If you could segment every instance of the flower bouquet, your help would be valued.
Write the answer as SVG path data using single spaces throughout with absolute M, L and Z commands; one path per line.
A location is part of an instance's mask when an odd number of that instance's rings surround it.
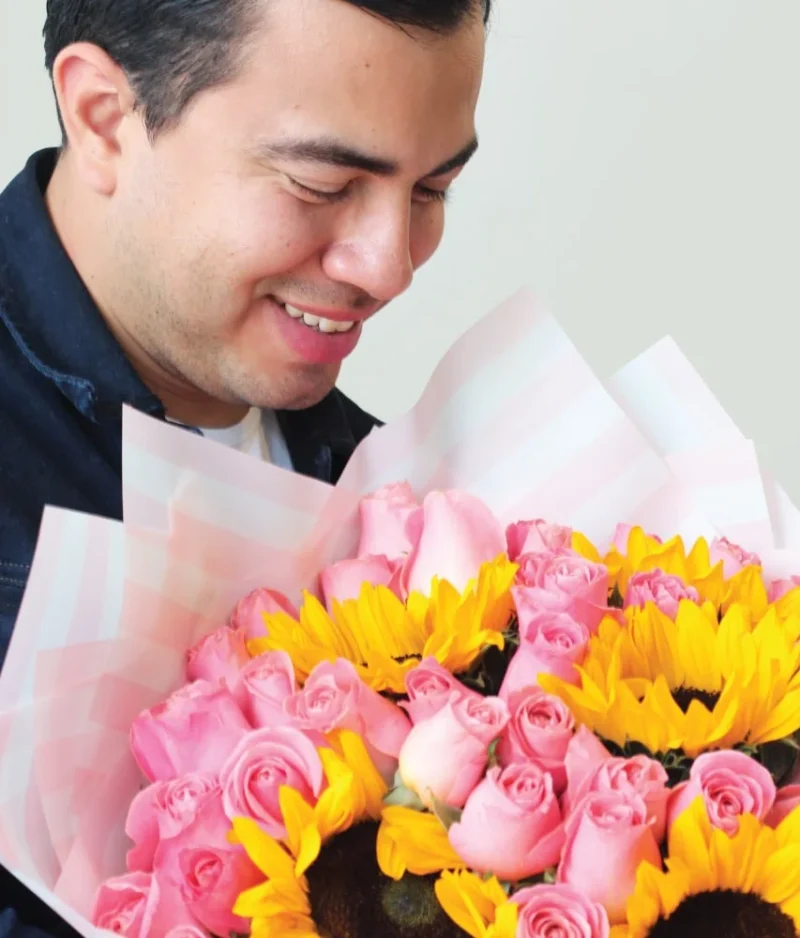
M 124 418 L 124 525 L 48 508 L 20 618 L 0 681 L 0 859 L 86 937 L 108 931 L 140 938 L 473 936 L 477 938 L 661 938 L 674 935 L 793 936 L 800 928 L 800 779 L 795 766 L 800 715 L 800 516 L 674 345 L 664 341 L 602 385 L 552 318 L 523 293 L 480 323 L 442 362 L 418 407 L 365 440 L 336 488 L 291 475 L 129 411 Z

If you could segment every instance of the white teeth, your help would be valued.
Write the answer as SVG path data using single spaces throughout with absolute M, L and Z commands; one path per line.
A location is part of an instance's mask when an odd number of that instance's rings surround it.
M 354 321 L 335 321 L 304 312 L 288 304 L 283 304 L 288 315 L 295 320 L 302 320 L 305 325 L 309 327 L 320 331 L 327 334 L 342 333 L 350 331 L 355 325 Z

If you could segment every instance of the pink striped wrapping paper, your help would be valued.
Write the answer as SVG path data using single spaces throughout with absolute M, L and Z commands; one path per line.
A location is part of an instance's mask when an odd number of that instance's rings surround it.
M 297 599 L 322 566 L 353 550 L 358 497 L 391 480 L 408 479 L 420 494 L 433 488 L 461 487 L 483 497 L 503 520 L 543 516 L 576 526 L 598 541 L 606 541 L 617 521 L 639 522 L 653 531 L 695 536 L 748 530 L 771 545 L 770 514 L 752 447 L 717 416 L 693 434 L 666 433 L 668 411 L 680 412 L 682 392 L 665 362 L 693 371 L 679 354 L 656 348 L 604 386 L 589 369 L 560 327 L 530 294 L 523 291 L 494 312 L 457 343 L 441 363 L 416 408 L 364 440 L 336 488 L 282 471 L 130 410 L 125 414 L 123 472 L 125 525 L 54 509 L 46 511 L 33 568 L 0 686 L 0 859 L 62 913 L 66 902 L 73 925 L 86 936 L 96 933 L 87 921 L 96 884 L 124 868 L 124 814 L 141 780 L 127 747 L 131 719 L 182 682 L 185 648 L 224 621 L 236 600 L 256 586 L 270 585 Z M 710 427 L 728 449 L 725 460 L 709 455 Z M 658 395 L 647 383 L 663 369 Z

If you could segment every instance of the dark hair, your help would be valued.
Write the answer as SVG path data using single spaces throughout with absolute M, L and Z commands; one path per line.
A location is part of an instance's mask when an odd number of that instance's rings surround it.
M 46 67 L 51 74 L 55 60 L 62 49 L 75 42 L 89 42 L 102 48 L 124 70 L 132 86 L 151 138 L 178 118 L 197 93 L 231 79 L 240 66 L 248 35 L 256 28 L 263 13 L 264 0 L 47 0 L 47 16 L 44 30 Z M 366 12 L 405 28 L 417 28 L 444 35 L 456 29 L 467 16 L 480 13 L 488 21 L 492 0 L 344 0 Z

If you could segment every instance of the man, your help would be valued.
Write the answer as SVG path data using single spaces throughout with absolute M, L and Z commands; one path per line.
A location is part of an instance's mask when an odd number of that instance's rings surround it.
M 368 320 L 410 285 L 414 271 L 430 258 L 441 240 L 446 192 L 476 148 L 474 117 L 482 74 L 487 0 L 48 0 L 45 45 L 63 132 L 62 149 L 37 153 L 0 197 L 0 659 L 8 644 L 31 562 L 43 506 L 48 504 L 120 518 L 121 409 L 124 403 L 300 472 L 334 482 L 356 445 L 376 422 L 333 388 L 343 359 L 353 351 Z M 7 875 L 0 872 L 0 938 L 71 933 Z

